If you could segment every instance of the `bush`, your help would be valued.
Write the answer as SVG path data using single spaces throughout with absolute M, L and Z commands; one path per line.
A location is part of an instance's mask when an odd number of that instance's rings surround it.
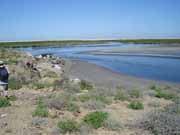
M 104 112 L 96 111 L 97 112 L 92 112 L 86 115 L 83 120 L 85 123 L 91 126 L 96 129 L 102 127 L 103 126 L 105 121 L 106 121 L 108 117 L 108 113 Z
M 89 90 L 93 89 L 93 85 L 89 82 L 84 80 L 81 80 L 80 84 L 80 88 L 83 90 Z
M 78 98 L 81 102 L 85 102 L 91 99 L 91 96 L 87 94 L 83 94 L 83 95 L 78 96 Z
M 48 110 L 46 105 L 44 105 L 44 104 L 41 99 L 40 101 L 39 99 L 38 104 L 38 105 L 35 110 L 32 114 L 33 117 L 37 116 L 40 117 L 48 117 Z
M 127 92 L 126 92 L 122 90 L 118 90 L 115 95 L 114 99 L 116 100 L 127 101 L 129 100 L 129 96 L 128 96 Z
M 54 85 L 51 83 L 45 83 L 35 82 L 31 85 L 33 85 L 33 87 L 37 88 L 35 89 L 40 89 L 52 87 Z
M 17 90 L 21 88 L 22 88 L 23 83 L 21 81 L 14 78 L 10 78 L 9 80 L 8 87 L 13 90 Z
M 57 78 L 58 78 L 58 76 L 56 72 L 52 71 L 47 71 L 45 75 L 44 76 L 44 77 Z
M 131 101 L 129 105 L 128 106 L 129 108 L 137 110 L 142 109 L 144 109 L 144 107 L 143 103 L 142 103 L 139 101 Z
M 0 108 L 3 107 L 7 107 L 11 105 L 8 99 L 4 97 L 0 97 Z
M 73 102 L 73 98 L 72 95 L 64 93 L 64 94 L 59 95 L 55 97 L 53 97 L 51 98 L 46 100 L 46 104 L 47 104 L 49 108 L 54 108 L 60 110 L 66 110 L 72 112 L 79 112 L 80 109 L 78 105 L 77 105 Z
M 138 90 L 131 90 L 129 93 L 130 97 L 133 98 L 138 98 L 142 97 L 142 93 Z
M 110 117 L 108 117 L 104 124 L 105 127 L 110 130 L 116 131 L 120 131 L 123 127 L 123 126 L 120 121 L 117 120 L 117 118 L 113 118 L 111 115 Z
M 155 90 L 156 94 L 155 92 L 155 97 L 162 98 L 169 100 L 173 100 L 177 98 L 176 94 L 171 92 L 167 91 L 164 90 L 164 91 L 160 89 L 157 89 Z
M 79 106 L 72 102 L 69 102 L 65 108 L 67 111 L 74 112 L 80 112 L 80 110 Z
M 83 107 L 91 110 L 96 110 L 105 108 L 105 103 L 102 102 L 97 100 L 90 100 L 86 102 L 83 104 Z
M 150 113 L 143 121 L 142 123 L 141 121 L 140 127 L 150 131 L 156 135 L 176 135 L 180 134 L 180 115 L 176 115 L 166 112 L 154 112 Z
M 68 133 L 66 132 L 70 133 L 75 132 L 79 130 L 79 125 L 76 121 L 68 119 L 67 119 L 60 121 L 57 126 L 58 126 L 60 132 L 63 133 Z

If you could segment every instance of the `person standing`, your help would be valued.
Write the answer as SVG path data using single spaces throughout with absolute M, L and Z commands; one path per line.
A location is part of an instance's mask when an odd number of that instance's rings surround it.
M 0 61 L 0 87 L 1 95 L 7 97 L 8 97 L 8 83 L 9 75 L 9 71 L 7 67 L 7 65 L 6 67 L 3 61 Z

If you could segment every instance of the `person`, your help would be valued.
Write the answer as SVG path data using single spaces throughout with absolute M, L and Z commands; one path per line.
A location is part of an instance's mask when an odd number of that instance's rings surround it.
M 8 85 L 9 71 L 7 67 L 7 65 L 6 67 L 3 61 L 0 61 L 0 87 L 1 95 L 7 97 L 8 97 Z

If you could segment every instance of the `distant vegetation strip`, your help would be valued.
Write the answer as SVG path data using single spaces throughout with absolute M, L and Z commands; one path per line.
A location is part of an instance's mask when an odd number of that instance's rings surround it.
M 109 42 L 115 42 L 126 43 L 143 44 L 180 44 L 180 39 L 122 39 L 118 40 L 67 40 L 51 41 L 32 41 L 16 42 L 0 42 L 0 47 L 11 47 L 9 48 L 18 47 L 33 47 L 50 46 L 56 46 L 61 47 L 71 45 L 81 45 L 86 44 L 84 45 L 91 44 L 101 44 Z

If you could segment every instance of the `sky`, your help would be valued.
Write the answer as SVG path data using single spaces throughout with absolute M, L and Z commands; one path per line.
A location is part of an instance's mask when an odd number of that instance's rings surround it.
M 180 38 L 180 0 L 0 0 L 0 41 L 42 40 L 57 40 L 80 39 L 108 39 L 131 38 Z

